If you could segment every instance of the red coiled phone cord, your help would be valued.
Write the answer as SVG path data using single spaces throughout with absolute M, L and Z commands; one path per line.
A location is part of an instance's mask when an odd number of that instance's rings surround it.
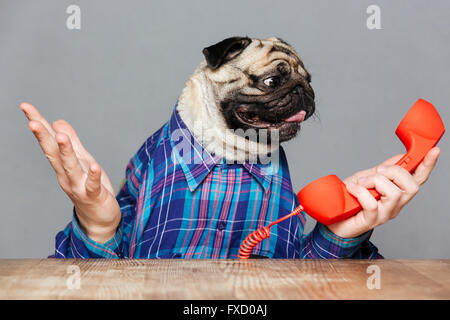
M 254 247 L 259 243 L 270 236 L 270 228 L 274 225 L 291 217 L 297 215 L 305 209 L 300 205 L 289 214 L 271 223 L 266 227 L 261 228 L 248 235 L 244 240 L 241 245 L 238 256 L 241 259 L 249 259 L 251 253 Z

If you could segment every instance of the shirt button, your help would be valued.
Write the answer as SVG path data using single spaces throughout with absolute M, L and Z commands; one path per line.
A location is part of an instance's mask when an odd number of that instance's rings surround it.
M 226 227 L 226 222 L 221 220 L 220 222 L 219 220 L 217 227 L 220 231 L 225 229 Z

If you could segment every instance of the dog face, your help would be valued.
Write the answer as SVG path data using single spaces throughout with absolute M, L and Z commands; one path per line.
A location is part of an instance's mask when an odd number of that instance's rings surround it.
M 315 112 L 314 92 L 310 84 L 311 78 L 299 56 L 290 45 L 278 38 L 258 39 L 253 39 L 241 37 L 232 37 L 224 40 L 203 50 L 207 65 L 204 72 L 212 85 L 217 103 L 229 129 L 253 129 L 258 130 L 263 129 L 270 130 L 278 130 L 279 142 L 286 141 L 294 137 L 300 129 L 300 123 L 310 117 Z

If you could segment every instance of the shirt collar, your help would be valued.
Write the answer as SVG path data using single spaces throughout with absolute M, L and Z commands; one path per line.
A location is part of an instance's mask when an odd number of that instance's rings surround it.
M 255 163 L 250 163 L 246 162 L 242 164 L 246 170 L 260 183 L 266 193 L 268 191 L 272 180 L 272 177 L 277 173 L 276 170 L 276 165 L 275 167 L 271 161 L 267 164 Z
M 211 153 L 203 147 L 199 141 L 194 136 L 180 117 L 175 104 L 175 108 L 168 125 L 169 139 L 173 149 L 173 160 L 180 164 L 186 178 L 190 191 L 193 192 L 203 181 L 210 172 L 216 165 L 225 163 L 225 159 Z M 262 186 L 266 193 L 269 189 L 273 175 L 277 173 L 278 167 L 271 162 L 266 164 L 258 163 L 251 163 L 245 162 L 241 164 Z

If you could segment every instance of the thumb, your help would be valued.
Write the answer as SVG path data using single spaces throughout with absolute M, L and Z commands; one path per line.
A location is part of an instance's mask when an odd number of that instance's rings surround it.
M 401 159 L 404 155 L 405 154 L 398 154 L 386 160 L 378 166 L 390 166 L 395 165 L 395 163 Z
M 101 189 L 101 175 L 102 171 L 101 167 L 97 164 L 93 162 L 89 168 L 86 182 L 85 183 L 86 192 L 89 196 L 93 198 L 97 197 L 100 193 Z

